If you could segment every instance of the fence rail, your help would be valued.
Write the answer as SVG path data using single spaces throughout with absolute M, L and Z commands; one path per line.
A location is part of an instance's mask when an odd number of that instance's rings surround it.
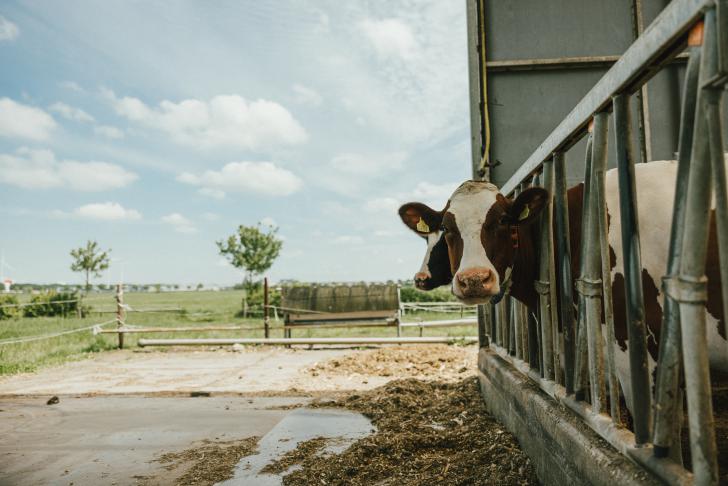
M 539 297 L 538 308 L 527 312 L 524 305 L 508 298 L 481 311 L 481 344 L 488 343 L 502 356 L 533 379 L 546 392 L 577 414 L 585 423 L 616 448 L 670 484 L 719 484 L 706 331 L 705 308 L 707 299 L 706 262 L 712 195 L 715 203 L 719 260 L 728 263 L 728 205 L 720 107 L 728 72 L 728 0 L 673 0 L 503 186 L 502 193 L 514 195 L 529 185 L 540 185 L 553 194 L 540 227 L 538 280 L 534 284 Z M 679 55 L 688 55 L 680 126 L 677 179 L 664 290 L 663 318 L 653 398 L 649 369 L 638 214 L 629 104 L 631 96 L 664 66 Z M 626 315 L 614 315 L 608 233 L 605 180 L 609 118 L 614 126 L 614 146 L 617 162 L 622 257 L 624 265 Z M 587 139 L 580 253 L 576 256 L 569 247 L 569 220 L 564 153 L 586 135 Z M 621 385 L 631 388 L 631 400 L 627 403 L 633 419 L 632 432 L 621 425 L 620 396 L 615 360 L 615 320 L 626 325 L 629 347 L 629 375 Z M 680 424 L 682 420 L 682 393 L 678 385 L 682 367 L 685 378 L 692 463 L 690 472 L 683 467 L 680 448 Z M 724 322 L 728 314 L 728 264 L 720 265 Z M 572 272 L 572 262 L 580 262 Z

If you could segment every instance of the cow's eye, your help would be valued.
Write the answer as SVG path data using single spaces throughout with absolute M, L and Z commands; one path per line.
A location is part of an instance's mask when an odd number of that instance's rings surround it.
M 500 225 L 510 225 L 511 223 L 511 219 L 508 217 L 509 216 L 505 214 L 500 217 L 499 222 Z
M 447 229 L 445 225 L 441 225 L 440 230 L 441 232 L 446 233 L 447 231 Z

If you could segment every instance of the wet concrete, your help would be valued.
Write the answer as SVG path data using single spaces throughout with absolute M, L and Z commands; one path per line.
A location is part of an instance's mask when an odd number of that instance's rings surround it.
M 355 441 L 376 431 L 369 420 L 360 414 L 342 410 L 324 409 L 295 409 L 284 418 L 259 441 L 259 452 L 242 460 L 236 468 L 234 477 L 227 481 L 218 484 L 222 486 L 278 486 L 282 484 L 282 478 L 289 470 L 279 475 L 260 473 L 263 468 L 288 452 L 297 448 L 300 442 L 319 437 L 334 439 L 323 452 L 341 453 Z
M 244 398 L 238 397 L 160 398 L 126 397 L 62 398 L 57 405 L 46 405 L 46 398 L 0 399 L 0 485 L 133 485 L 145 477 L 154 476 L 156 485 L 171 484 L 175 478 L 166 478 L 161 465 L 152 461 L 162 453 L 180 451 L 201 440 L 231 440 L 254 436 L 264 436 L 289 414 L 290 410 L 272 410 L 268 408 L 307 403 L 303 398 L 267 397 Z

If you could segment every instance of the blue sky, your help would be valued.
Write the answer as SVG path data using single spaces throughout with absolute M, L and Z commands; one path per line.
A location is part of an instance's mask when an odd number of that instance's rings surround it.
M 0 246 L 13 270 L 4 272 L 19 282 L 81 281 L 70 269 L 69 250 L 92 238 L 113 251 L 111 269 L 98 281 L 156 282 L 230 284 L 242 277 L 217 254 L 214 242 L 232 233 L 238 224 L 275 224 L 284 240 L 283 253 L 269 273 L 274 280 L 349 281 L 409 278 L 417 270 L 425 244 L 402 225 L 395 212 L 399 204 L 416 199 L 441 207 L 454 187 L 468 176 L 470 159 L 467 88 L 467 58 L 464 1 L 174 1 L 47 1 L 1 2 L 0 20 Z

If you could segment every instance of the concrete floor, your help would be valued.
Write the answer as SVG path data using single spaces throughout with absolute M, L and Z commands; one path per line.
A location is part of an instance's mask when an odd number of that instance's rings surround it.
M 191 398 L 113 397 L 74 398 L 64 396 L 57 405 L 46 405 L 46 398 L 0 399 L 0 485 L 134 485 L 149 475 L 160 485 L 173 483 L 174 478 L 165 477 L 162 465 L 151 461 L 162 453 L 183 450 L 200 440 L 231 440 L 254 436 L 264 436 L 289 414 L 291 410 L 268 410 L 272 406 L 304 404 L 307 399 L 278 397 L 207 397 Z

